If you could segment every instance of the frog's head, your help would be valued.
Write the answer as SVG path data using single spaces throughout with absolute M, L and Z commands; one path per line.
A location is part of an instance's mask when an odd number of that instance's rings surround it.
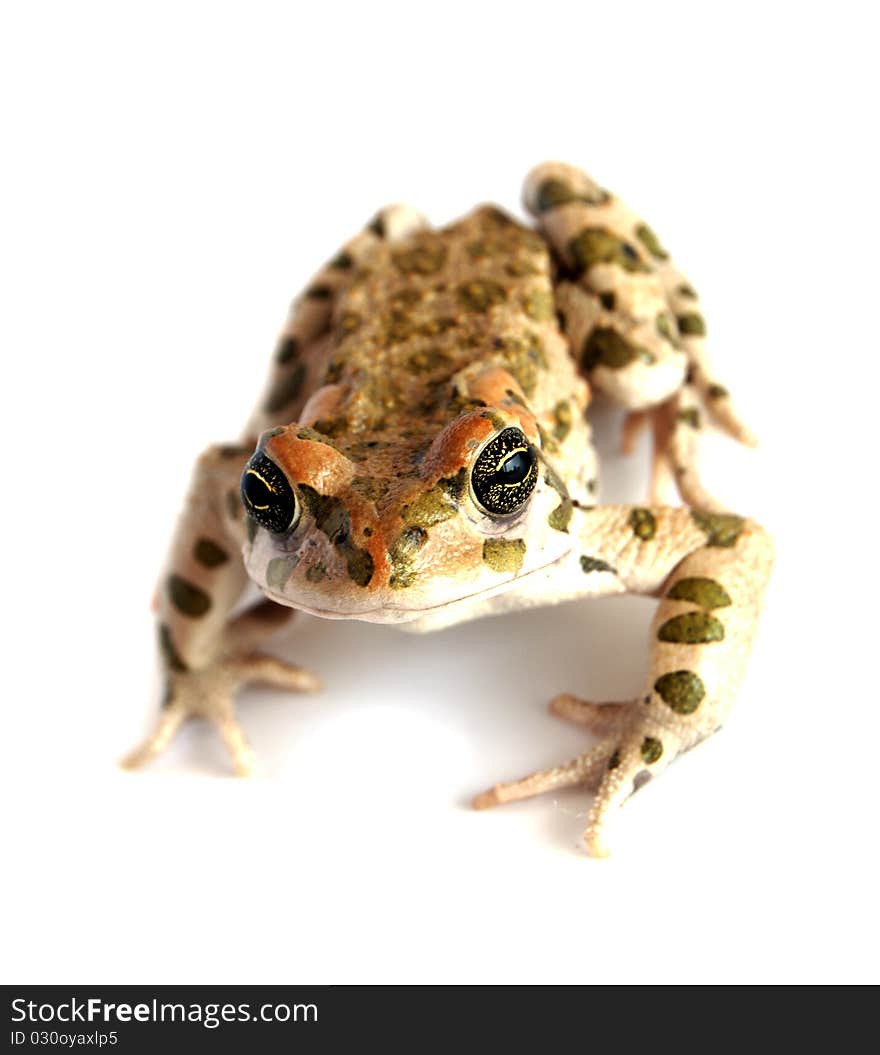
M 541 432 L 514 379 L 502 368 L 485 373 L 468 388 L 467 399 L 444 415 L 446 419 L 409 417 L 404 428 L 351 429 L 351 420 L 323 416 L 340 398 L 333 385 L 318 391 L 303 411 L 302 422 L 264 433 L 242 476 L 241 496 L 250 518 L 250 540 L 244 549 L 248 573 L 271 599 L 323 616 L 396 623 L 419 618 L 429 610 L 461 605 L 477 595 L 498 592 L 559 559 L 571 546 L 567 528 L 573 505 L 565 486 L 541 449 Z

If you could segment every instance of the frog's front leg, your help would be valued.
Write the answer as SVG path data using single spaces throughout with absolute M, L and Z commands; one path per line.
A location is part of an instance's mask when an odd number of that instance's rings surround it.
M 483 808 L 563 787 L 582 785 L 599 788 L 584 832 L 589 853 L 600 856 L 607 854 L 606 826 L 615 808 L 683 753 L 720 728 L 731 710 L 746 664 L 772 562 L 772 544 L 766 532 L 756 523 L 728 514 L 712 514 L 677 508 L 603 507 L 577 511 L 570 530 L 579 534 L 579 548 L 557 572 L 563 594 L 596 596 L 629 592 L 661 597 L 653 624 L 650 673 L 641 692 L 633 701 L 600 706 L 571 696 L 558 697 L 550 706 L 555 713 L 576 720 L 600 737 L 599 744 L 569 762 L 509 784 L 499 784 L 477 797 L 475 806 Z M 563 576 L 580 575 L 582 589 L 565 584 Z
M 230 614 L 248 579 L 239 553 L 246 521 L 238 495 L 240 474 L 252 448 L 216 447 L 209 449 L 197 462 L 192 488 L 174 539 L 167 570 L 157 593 L 158 637 L 166 680 L 166 690 L 162 710 L 153 733 L 122 761 L 127 768 L 138 767 L 165 749 L 182 724 L 192 716 L 207 719 L 218 729 L 230 754 L 236 774 L 245 775 L 250 769 L 253 754 L 236 718 L 233 703 L 234 692 L 242 683 L 257 682 L 305 692 L 320 686 L 314 674 L 255 650 L 257 645 L 289 619 L 292 611 L 266 601 L 231 619 Z

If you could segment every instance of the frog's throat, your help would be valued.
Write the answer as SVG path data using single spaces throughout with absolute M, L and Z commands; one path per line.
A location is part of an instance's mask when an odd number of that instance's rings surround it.
M 563 562 L 570 555 L 570 548 L 554 559 L 531 570 L 525 574 L 506 581 L 437 605 L 425 605 L 414 607 L 391 604 L 382 604 L 370 609 L 355 611 L 320 609 L 297 603 L 264 586 L 259 588 L 270 599 L 277 603 L 320 618 L 335 620 L 349 619 L 372 622 L 382 622 L 383 620 L 372 618 L 381 613 L 389 613 L 388 622 L 404 622 L 416 620 L 426 613 L 447 610 L 479 598 L 485 599 L 492 596 L 501 594 L 539 573 Z

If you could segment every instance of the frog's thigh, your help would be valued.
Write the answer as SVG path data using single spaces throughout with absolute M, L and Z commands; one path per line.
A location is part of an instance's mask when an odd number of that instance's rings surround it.
M 556 304 L 572 353 L 592 385 L 601 390 L 622 406 L 631 410 L 639 410 L 660 404 L 678 391 L 685 379 L 687 363 L 684 353 L 665 338 L 658 328 L 655 317 L 636 318 L 610 306 L 616 302 L 606 293 L 596 293 L 570 282 L 560 282 L 556 288 Z M 610 277 L 606 285 L 613 285 Z

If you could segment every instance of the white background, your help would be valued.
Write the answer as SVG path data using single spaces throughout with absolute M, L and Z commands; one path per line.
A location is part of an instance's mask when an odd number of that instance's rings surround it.
M 3 640 L 4 980 L 10 982 L 876 982 L 878 782 L 876 423 L 878 227 L 876 30 L 867 4 L 542 3 L 534 4 L 6 3 L 2 17 L 2 389 L 5 634 Z M 703 460 L 705 475 L 736 508 L 764 519 L 778 537 L 779 563 L 754 660 L 730 725 L 623 808 L 610 861 L 588 860 L 579 841 L 589 799 L 579 791 L 480 814 L 466 807 L 474 791 L 582 751 L 587 737 L 547 715 L 545 700 L 564 689 L 600 699 L 625 698 L 640 688 L 651 605 L 634 599 L 578 604 L 469 625 L 416 639 L 379 627 L 303 620 L 277 645 L 325 675 L 327 690 L 311 700 L 248 691 L 240 709 L 260 760 L 255 778 L 236 782 L 213 732 L 193 725 L 148 772 L 126 775 L 115 763 L 152 722 L 159 693 L 149 601 L 195 454 L 209 442 L 235 438 L 258 392 L 287 302 L 321 263 L 384 202 L 407 199 L 441 223 L 490 198 L 513 210 L 528 167 L 555 156 L 581 165 L 643 212 L 702 291 L 719 372 L 764 442 L 755 454 L 711 436 Z M 643 498 L 644 466 L 616 455 L 616 415 L 598 411 L 607 500 Z

